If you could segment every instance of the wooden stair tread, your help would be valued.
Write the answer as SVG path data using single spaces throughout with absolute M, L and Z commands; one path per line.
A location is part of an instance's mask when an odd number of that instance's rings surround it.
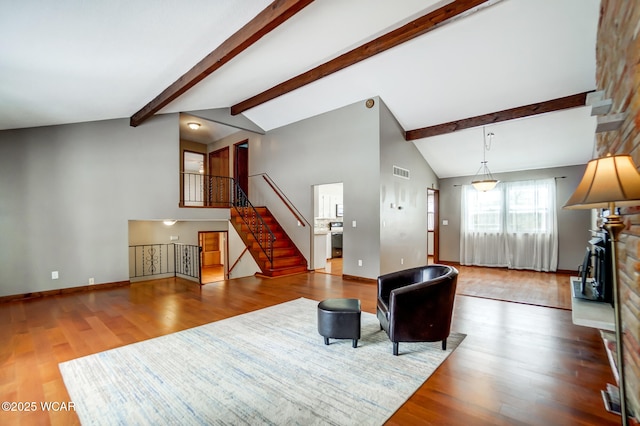
M 309 271 L 306 260 L 279 224 L 266 207 L 261 206 L 255 208 L 262 219 L 276 239 L 273 243 L 272 250 L 272 262 L 269 262 L 267 255 L 261 248 L 259 243 L 251 233 L 249 227 L 244 221 L 235 208 L 231 208 L 231 223 L 238 232 L 261 270 L 260 275 L 267 277 L 272 277 L 296 274 Z

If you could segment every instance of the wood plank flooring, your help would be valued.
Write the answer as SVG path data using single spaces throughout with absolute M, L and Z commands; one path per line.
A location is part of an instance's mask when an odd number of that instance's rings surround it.
M 544 306 L 565 309 L 571 309 L 571 291 L 568 284 L 571 274 L 565 273 L 543 273 L 531 271 L 513 270 L 500 268 L 474 267 L 454 265 L 459 271 L 460 275 L 457 287 L 458 294 Z
M 407 402 L 387 422 L 391 425 L 423 424 L 480 425 L 608 425 L 619 424 L 619 417 L 606 413 L 598 391 L 614 381 L 597 330 L 572 325 L 571 311 L 460 295 L 457 299 L 452 330 L 468 334 L 461 345 Z M 69 397 L 57 367 L 60 362 L 178 331 L 301 297 L 319 300 L 332 297 L 352 297 L 361 299 L 363 310 L 374 313 L 376 302 L 376 284 L 348 280 L 328 274 L 309 273 L 274 279 L 250 277 L 201 286 L 181 279 L 168 279 L 137 283 L 125 287 L 0 303 L 0 401 L 19 402 L 67 402 Z M 31 412 L 0 412 L 0 424 L 24 425 L 39 424 L 69 425 L 79 423 L 74 411 L 44 411 L 39 408 Z M 486 282 L 499 281 L 500 276 L 484 275 Z M 472 271 L 464 270 L 461 275 L 473 275 Z

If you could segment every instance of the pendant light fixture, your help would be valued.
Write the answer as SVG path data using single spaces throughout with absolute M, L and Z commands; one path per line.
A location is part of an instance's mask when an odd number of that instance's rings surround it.
M 490 150 L 492 139 L 494 135 L 491 131 L 488 135 L 483 126 L 483 160 L 480 167 L 474 177 L 471 183 L 476 190 L 484 192 L 492 190 L 496 186 L 499 181 L 493 177 L 487 165 L 486 155 L 486 151 Z M 487 136 L 489 136 L 489 143 L 487 146 Z

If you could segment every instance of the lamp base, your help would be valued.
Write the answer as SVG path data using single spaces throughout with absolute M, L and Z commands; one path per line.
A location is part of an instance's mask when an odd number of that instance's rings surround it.
M 619 381 L 618 381 L 620 401 L 620 406 L 622 425 L 628 425 L 628 421 L 626 405 L 625 374 L 624 370 L 623 337 L 622 322 L 620 302 L 620 292 L 617 274 L 617 262 L 616 243 L 620 234 L 625 227 L 621 217 L 615 213 L 615 204 L 610 202 L 609 207 L 610 214 L 604 218 L 606 221 L 603 226 L 610 235 L 612 274 L 614 305 L 617 365 Z

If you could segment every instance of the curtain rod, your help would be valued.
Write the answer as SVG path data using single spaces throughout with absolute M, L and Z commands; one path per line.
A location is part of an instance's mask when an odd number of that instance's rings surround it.
M 556 179 L 564 179 L 568 176 L 557 176 L 553 178 Z M 463 186 L 463 184 L 454 184 L 453 187 L 459 187 Z M 515 181 L 500 181 L 503 182 L 517 182 Z M 534 180 L 532 179 L 527 179 L 530 180 Z

